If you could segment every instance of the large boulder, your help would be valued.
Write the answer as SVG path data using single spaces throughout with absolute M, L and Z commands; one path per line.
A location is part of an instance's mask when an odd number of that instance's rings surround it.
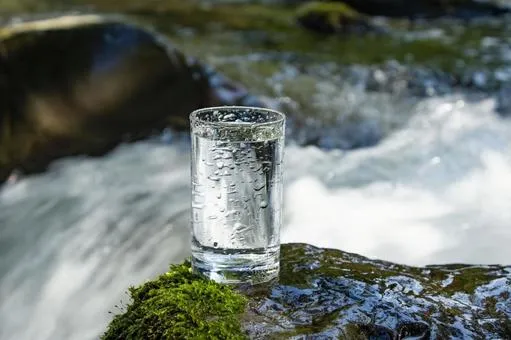
M 131 290 L 132 301 L 111 323 L 103 339 L 145 338 L 150 339 L 179 338 L 206 338 L 220 334 L 226 338 L 281 339 L 449 339 L 502 339 L 511 337 L 511 266 L 455 264 L 413 267 L 375 260 L 334 249 L 323 249 L 304 244 L 283 244 L 281 251 L 281 267 L 280 282 L 267 290 L 253 292 L 246 298 L 223 286 L 192 275 L 188 263 L 175 267 L 158 278 Z
M 0 183 L 14 168 L 29 173 L 42 170 L 53 160 L 60 157 L 79 154 L 98 155 L 105 153 L 121 142 L 143 138 L 164 127 L 185 128 L 188 123 L 188 113 L 200 107 L 227 104 L 239 104 L 248 95 L 244 89 L 181 53 L 164 37 L 149 29 L 131 22 L 119 16 L 81 15 L 66 15 L 12 24 L 0 28 Z

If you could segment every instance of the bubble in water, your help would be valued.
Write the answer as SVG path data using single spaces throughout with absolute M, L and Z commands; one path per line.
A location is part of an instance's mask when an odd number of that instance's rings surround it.
M 264 209 L 265 208 L 269 205 L 268 204 L 266 200 L 265 202 L 264 200 L 260 202 L 260 207 Z
M 214 242 L 213 245 L 215 248 L 218 247 L 218 242 Z

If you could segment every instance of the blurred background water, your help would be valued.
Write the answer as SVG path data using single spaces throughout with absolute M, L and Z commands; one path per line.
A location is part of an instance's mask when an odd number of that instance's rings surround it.
M 322 38 L 321 50 L 298 51 L 264 30 L 234 30 L 228 25 L 204 34 L 193 24 L 176 23 L 170 10 L 156 0 L 150 14 L 133 5 L 105 4 L 105 10 L 127 12 L 152 23 L 188 55 L 192 55 L 245 86 L 249 93 L 271 100 L 284 111 L 292 113 L 285 159 L 285 200 L 283 242 L 306 242 L 317 246 L 338 248 L 371 257 L 414 265 L 455 262 L 493 264 L 509 264 L 511 257 L 511 121 L 506 117 L 511 43 L 507 35 L 511 20 L 509 16 L 475 19 L 465 26 L 454 18 L 415 22 L 415 26 L 399 30 L 399 21 L 384 25 L 392 31 L 392 41 L 402 42 L 410 50 L 402 55 L 368 52 L 359 46 L 338 46 L 339 36 Z M 101 157 L 73 156 L 54 161 L 46 172 L 32 174 L 12 173 L 0 190 L 0 339 L 95 339 L 104 330 L 118 304 L 126 303 L 125 289 L 165 270 L 169 263 L 177 263 L 189 255 L 190 176 L 189 135 L 172 129 L 132 143 L 123 143 Z M 29 12 L 68 9 L 66 4 L 53 2 L 2 3 L 4 22 L 12 22 Z M 427 49 L 437 43 L 444 47 L 422 61 L 421 53 L 405 43 L 428 40 Z M 91 10 L 81 2 L 70 7 L 79 11 Z M 338 48 L 349 48 L 342 57 L 335 59 Z M 375 59 L 357 62 L 372 53 Z

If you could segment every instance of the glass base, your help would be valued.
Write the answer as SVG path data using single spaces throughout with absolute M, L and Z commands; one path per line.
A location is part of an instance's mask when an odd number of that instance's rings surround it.
M 279 272 L 280 246 L 260 249 L 231 249 L 211 248 L 195 246 L 192 249 L 192 267 L 194 272 L 217 282 L 239 286 L 250 285 L 258 285 L 277 280 Z

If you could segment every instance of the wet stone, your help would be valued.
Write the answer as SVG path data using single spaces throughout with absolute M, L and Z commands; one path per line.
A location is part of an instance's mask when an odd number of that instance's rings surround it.
M 280 282 L 266 295 L 251 298 L 244 326 L 251 338 L 292 338 L 301 339 L 305 336 L 312 339 L 348 338 L 365 339 L 403 339 L 412 337 L 418 339 L 443 338 L 505 338 L 511 336 L 511 267 L 497 266 L 431 266 L 424 268 L 411 267 L 367 258 L 337 250 L 317 248 L 306 244 L 286 244 L 282 246 Z

